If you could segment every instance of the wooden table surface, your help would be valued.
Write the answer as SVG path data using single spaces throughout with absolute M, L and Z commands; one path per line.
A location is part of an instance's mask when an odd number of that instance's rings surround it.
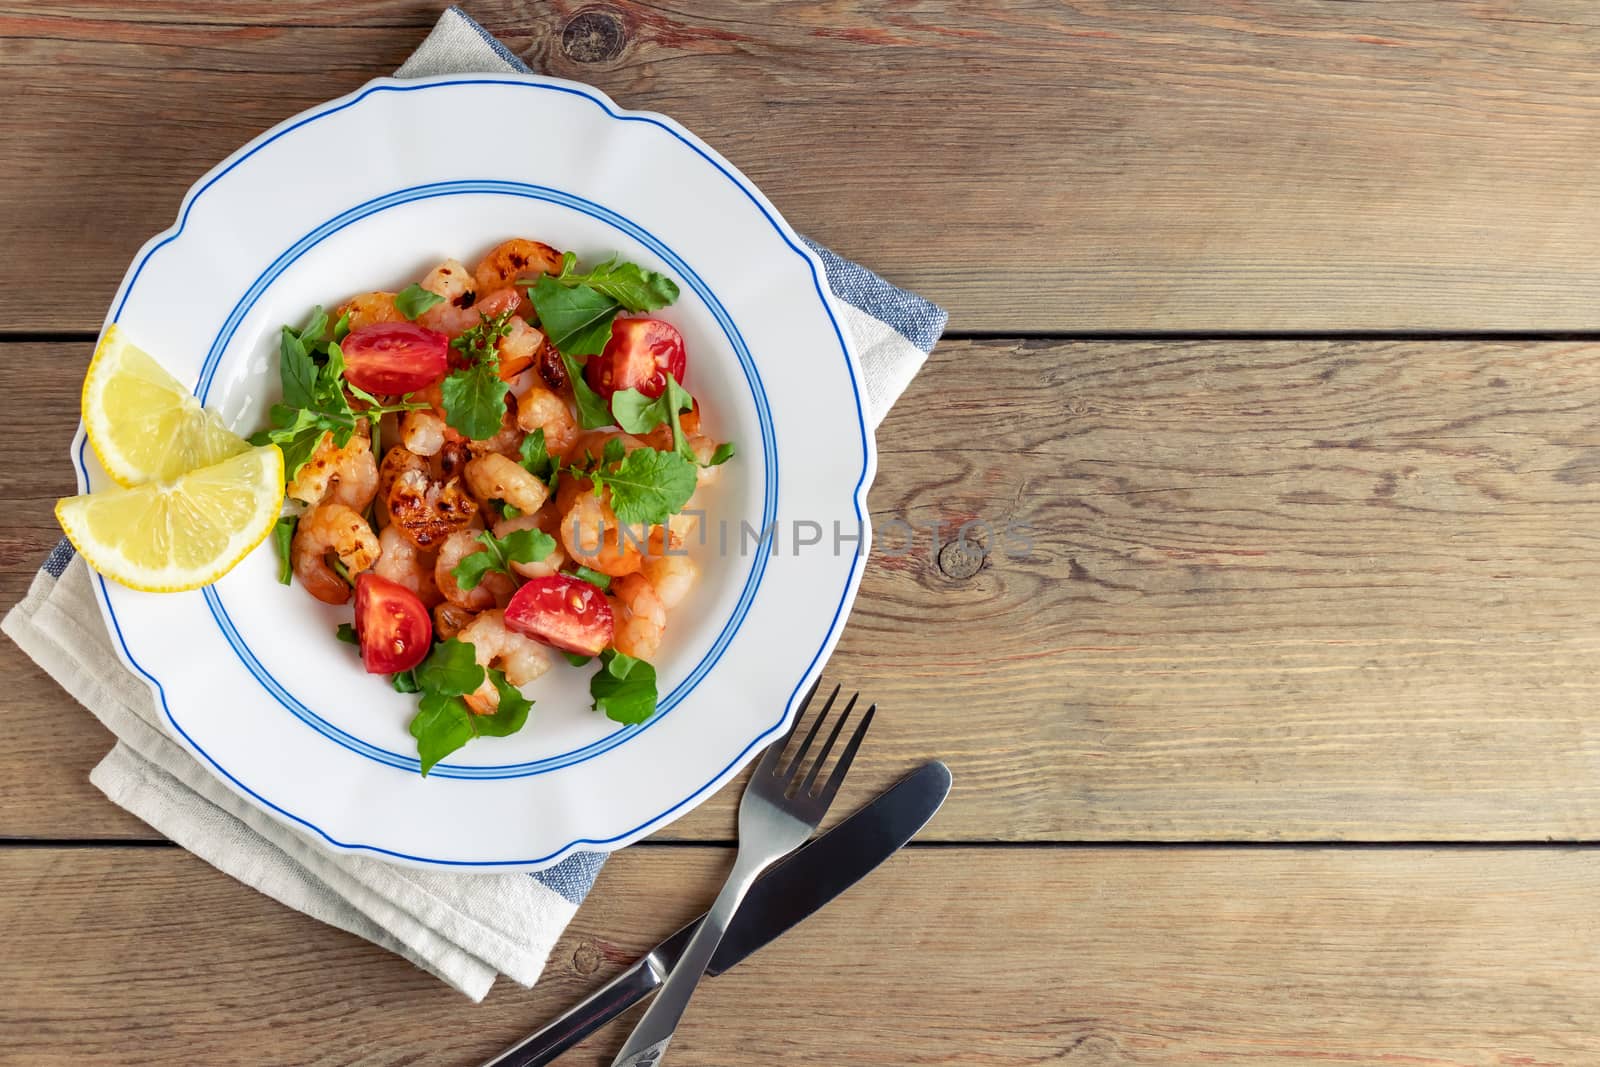
M 945 758 L 957 787 L 926 837 L 802 928 L 703 990 L 673 1050 L 679 1064 L 1192 1065 L 1196 1064 L 1589 1065 L 1600 1063 L 1600 599 L 1600 9 L 1582 0 L 1359 4 L 1302 0 L 1200 0 L 637 4 L 476 0 L 467 9 L 538 69 L 594 83 L 625 105 L 671 113 L 749 173 L 798 229 L 951 308 L 950 333 L 882 427 L 873 516 L 920 526 L 915 552 L 874 555 L 833 665 L 886 708 L 841 805 L 851 807 L 924 757 Z M 23 1064 L 471 1064 L 590 990 L 709 901 L 731 857 L 735 789 L 612 861 L 532 992 L 504 982 L 478 1007 L 401 960 L 244 889 L 109 804 L 85 779 L 110 737 L 8 642 L 0 650 L 0 1062 Z M 395 68 L 438 15 L 439 0 L 111 2 L 0 1 L 0 417 L 0 595 L 14 601 L 57 536 L 50 505 L 74 486 L 66 455 L 80 377 L 112 290 L 140 242 L 167 225 L 190 182 L 262 128 Z M 1034 550 L 970 568 L 938 546 L 971 517 L 1029 524 Z M 612 1025 L 569 1058 L 606 1065 L 624 1031 Z

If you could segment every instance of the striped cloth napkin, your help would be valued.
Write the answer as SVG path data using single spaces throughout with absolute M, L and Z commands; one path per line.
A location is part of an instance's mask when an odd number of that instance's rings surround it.
M 22 602 L 7 614 L 0 628 L 118 737 L 116 745 L 91 774 L 91 781 L 116 803 L 220 870 L 299 911 L 396 952 L 479 1001 L 500 973 L 527 987 L 536 981 L 555 942 L 592 886 L 604 857 L 597 853 L 576 854 L 555 867 L 536 873 L 466 874 L 420 871 L 354 855 L 338 855 L 253 807 L 224 787 L 163 731 L 148 688 L 119 664 L 92 593 L 87 568 L 64 540 L 50 555 Z M 925 360 L 946 323 L 946 312 L 915 295 L 898 289 L 864 268 L 813 245 L 825 266 L 830 286 L 845 304 L 846 322 L 864 370 L 869 418 L 875 428 Z M 399 77 L 529 70 L 470 17 L 452 6 L 398 72 Z

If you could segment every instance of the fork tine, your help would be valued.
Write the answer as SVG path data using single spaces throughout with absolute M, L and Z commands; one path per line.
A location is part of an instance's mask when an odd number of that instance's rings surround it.
M 872 704 L 866 711 L 819 796 L 820 801 L 824 809 L 830 804 L 839 787 L 842 783 L 854 757 L 875 715 L 876 705 Z
M 810 747 L 824 722 L 828 719 L 832 707 L 841 689 L 837 684 L 813 722 L 803 742 L 780 777 L 792 780 L 798 772 Z M 797 720 L 796 729 L 800 725 Z
M 795 714 L 795 718 L 788 731 L 777 741 L 769 745 L 757 769 L 757 773 L 775 773 L 779 759 L 805 716 L 806 710 L 821 684 L 822 679 L 820 674 L 805 694 Z
M 810 792 L 822 768 L 825 764 L 843 728 L 850 718 L 860 694 L 855 692 L 841 712 L 822 750 L 818 755 L 798 793 L 804 794 Z

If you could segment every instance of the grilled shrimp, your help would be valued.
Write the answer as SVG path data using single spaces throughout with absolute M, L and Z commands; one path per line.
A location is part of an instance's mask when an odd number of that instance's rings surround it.
M 455 636 L 473 646 L 477 663 L 487 669 L 493 668 L 503 671 L 507 682 L 518 687 L 530 683 L 549 669 L 550 661 L 542 645 L 533 639 L 509 629 L 505 624 L 503 610 L 487 610 L 478 615 Z M 491 714 L 498 706 L 499 694 L 487 676 L 479 689 L 464 698 L 470 709 L 479 714 Z
M 458 477 L 435 478 L 429 469 L 427 460 L 402 447 L 395 447 L 386 452 L 379 474 L 380 502 L 389 523 L 398 528 L 413 545 L 424 550 L 435 548 L 453 532 L 470 526 L 477 515 L 477 504 L 465 490 Z
M 447 424 L 444 414 L 441 387 L 435 384 L 413 394 L 413 399 L 427 403 L 432 407 L 406 411 L 399 418 L 399 441 L 405 448 L 419 456 L 436 456 L 447 442 L 464 441 L 464 436 Z
M 572 560 L 608 576 L 619 577 L 637 572 L 641 568 L 642 557 L 639 531 L 625 529 L 609 505 L 609 490 L 598 496 L 591 492 L 581 492 L 563 515 L 560 533 L 562 543 Z
M 437 605 L 443 598 L 434 579 L 434 554 L 417 548 L 391 524 L 379 533 L 380 556 L 373 568 L 374 573 L 393 581 L 415 593 L 425 606 Z
M 527 433 L 543 430 L 547 450 L 552 456 L 565 457 L 578 439 L 579 428 L 571 410 L 561 396 L 539 384 L 532 384 L 516 397 L 518 426 Z
M 372 567 L 380 555 L 379 540 L 359 513 L 342 504 L 328 503 L 311 508 L 301 516 L 291 546 L 292 570 L 311 595 L 325 603 L 342 604 L 348 601 L 352 589 L 329 564 L 329 556 L 337 557 L 352 577 Z
M 504 380 L 509 380 L 534 364 L 536 359 L 541 356 L 546 346 L 546 338 L 543 332 L 533 327 L 520 314 L 509 318 L 507 331 L 497 344 L 497 353 L 499 360 L 499 376 Z
M 419 456 L 432 456 L 437 454 L 454 431 L 448 426 L 443 416 L 432 410 L 418 409 L 404 412 L 399 422 L 399 441 L 404 448 Z
M 514 286 L 521 279 L 533 279 L 544 273 L 557 274 L 561 271 L 562 254 L 547 244 L 523 238 L 514 238 L 501 243 L 485 255 L 474 270 L 474 279 L 479 291 L 485 293 Z
M 457 260 L 449 259 L 434 268 L 419 283 L 421 287 L 443 298 L 441 302 L 419 314 L 416 321 L 421 325 L 453 337 L 478 324 L 480 317 L 473 307 L 476 297 L 476 287 L 466 267 Z
M 479 501 L 500 500 L 528 515 L 542 508 L 548 496 L 548 489 L 544 482 L 519 464 L 504 455 L 492 452 L 472 458 L 466 465 L 465 478 L 468 486 Z
M 500 571 L 489 571 L 483 574 L 478 584 L 472 589 L 461 588 L 452 571 L 465 557 L 486 549 L 478 540 L 477 530 L 458 530 L 448 536 L 440 546 L 434 570 L 434 579 L 440 592 L 446 600 L 475 612 L 504 605 L 515 591 L 516 583 L 510 576 Z
M 406 321 L 395 303 L 395 292 L 375 291 L 357 295 L 339 306 L 332 314 L 332 321 L 337 323 L 344 314 L 350 315 L 349 328 L 353 330 L 378 323 Z
M 361 512 L 372 502 L 377 490 L 378 472 L 368 436 L 367 424 L 363 419 L 358 430 L 342 448 L 335 445 L 331 433 L 325 433 L 318 447 L 289 484 L 286 491 L 289 497 L 311 505 L 327 502 L 339 503 Z
M 613 645 L 618 652 L 640 659 L 652 659 L 658 650 L 666 621 L 666 609 L 652 585 L 641 574 L 630 574 L 612 583 L 611 596 L 615 625 Z
M 504 519 L 494 524 L 493 532 L 496 537 L 503 539 L 512 533 L 523 530 L 538 529 L 553 536 L 555 525 L 560 518 L 549 508 L 543 508 L 536 514 L 524 514 L 514 518 Z M 544 577 L 557 573 L 566 560 L 559 541 L 546 558 L 526 563 L 510 561 L 511 569 L 524 578 Z

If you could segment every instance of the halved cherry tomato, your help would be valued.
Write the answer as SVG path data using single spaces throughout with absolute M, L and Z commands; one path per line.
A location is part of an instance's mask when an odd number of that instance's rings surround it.
M 604 592 L 591 583 L 569 575 L 558 574 L 529 580 L 514 595 L 504 611 L 504 623 L 510 628 L 556 648 L 583 655 L 596 655 L 612 642 L 614 631 L 613 613 Z
M 406 393 L 425 388 L 442 380 L 448 370 L 450 341 L 446 335 L 408 322 L 384 322 L 361 327 L 350 332 L 340 344 L 346 365 L 345 376 L 351 383 L 368 392 L 380 395 Z
M 686 353 L 683 338 L 677 329 L 667 322 L 647 318 L 615 319 L 611 337 L 602 353 L 589 359 L 585 372 L 587 383 L 607 401 L 618 390 L 635 389 L 649 397 L 659 397 L 666 388 L 666 375 L 670 374 L 681 383 L 686 369 Z
M 404 586 L 370 572 L 362 572 L 356 578 L 355 617 L 354 626 L 366 671 L 376 674 L 388 674 L 409 670 L 420 664 L 430 651 L 433 631 L 431 615 L 418 597 Z

